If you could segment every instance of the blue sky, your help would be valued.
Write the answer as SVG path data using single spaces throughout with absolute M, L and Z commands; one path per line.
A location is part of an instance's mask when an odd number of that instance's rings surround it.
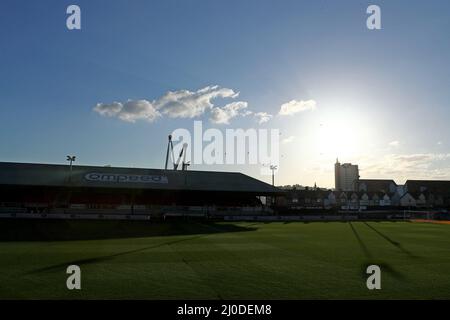
M 333 163 L 337 156 L 344 162 L 359 163 L 363 178 L 394 178 L 400 183 L 406 179 L 421 178 L 450 179 L 450 89 L 450 1 L 264 1 L 199 1 L 17 1 L 3 0 L 0 4 L 0 161 L 64 163 L 66 154 L 77 154 L 79 164 L 155 167 L 163 167 L 167 134 L 178 128 L 193 129 L 193 120 L 203 120 L 204 126 L 224 130 L 228 128 L 275 128 L 281 131 L 281 161 L 276 183 L 333 186 Z M 94 107 L 98 104 L 144 100 L 155 106 L 169 92 L 194 92 L 215 85 L 239 94 L 236 98 L 229 95 L 208 100 L 211 104 L 194 117 L 172 117 L 171 110 L 152 121 L 141 114 L 133 122 L 95 112 Z M 246 106 L 224 124 L 211 121 L 212 108 L 223 108 L 232 102 L 244 102 Z M 271 178 L 260 175 L 258 166 L 197 165 L 191 169 L 241 171 L 267 182 Z M 66 7 L 75 3 L 81 7 L 82 30 L 69 31 L 66 27 Z M 382 30 L 367 30 L 366 25 L 366 8 L 371 4 L 379 5 L 382 13 Z M 281 105 L 293 100 L 297 102 L 314 101 L 316 107 L 285 116 L 279 114 Z M 272 115 L 268 121 L 260 123 L 255 115 L 262 112 Z M 243 111 L 252 111 L 244 117 Z

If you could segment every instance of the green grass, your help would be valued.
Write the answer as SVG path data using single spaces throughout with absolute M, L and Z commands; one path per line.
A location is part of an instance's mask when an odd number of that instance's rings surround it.
M 161 223 L 94 221 L 22 221 L 2 220 L 0 224 L 0 299 L 274 299 L 450 299 L 450 225 L 425 224 L 404 222 L 304 223 L 254 223 L 250 222 L 228 223 L 179 222 Z M 365 269 L 368 264 L 379 264 L 382 271 L 382 290 L 367 290 Z M 82 268 L 82 291 L 66 290 L 66 266 L 76 264 Z

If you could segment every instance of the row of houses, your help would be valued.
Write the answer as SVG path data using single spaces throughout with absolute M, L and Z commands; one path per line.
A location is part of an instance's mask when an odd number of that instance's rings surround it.
M 416 180 L 409 180 L 403 185 L 398 185 L 392 180 L 362 179 L 358 181 L 358 191 L 336 191 L 316 188 L 294 188 L 285 189 L 286 195 L 277 199 L 277 205 L 297 209 L 311 208 L 320 209 L 338 208 L 342 209 L 355 210 L 377 209 L 397 207 L 406 208 L 450 208 L 450 181 Z

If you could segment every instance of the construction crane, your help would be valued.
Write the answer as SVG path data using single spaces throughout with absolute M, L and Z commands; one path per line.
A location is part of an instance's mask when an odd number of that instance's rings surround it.
M 168 143 L 166 155 L 165 166 L 165 170 L 168 170 L 169 155 L 171 158 L 173 166 L 173 170 L 177 170 L 179 166 L 181 160 L 181 170 L 183 171 L 187 170 L 187 169 L 190 164 L 189 162 L 186 162 L 186 156 L 188 144 L 184 143 L 178 157 L 176 161 L 175 160 L 173 144 L 171 135 L 169 135 L 168 138 Z

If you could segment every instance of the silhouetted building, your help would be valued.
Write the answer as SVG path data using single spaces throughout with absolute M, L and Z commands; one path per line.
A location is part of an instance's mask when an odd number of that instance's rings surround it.
M 359 191 L 372 192 L 378 192 L 393 193 L 397 192 L 397 185 L 394 180 L 390 179 L 359 179 L 358 186 Z
M 340 164 L 337 158 L 336 160 L 335 167 L 335 187 L 336 191 L 357 191 L 358 189 L 359 172 L 358 165 L 353 165 L 349 163 Z

